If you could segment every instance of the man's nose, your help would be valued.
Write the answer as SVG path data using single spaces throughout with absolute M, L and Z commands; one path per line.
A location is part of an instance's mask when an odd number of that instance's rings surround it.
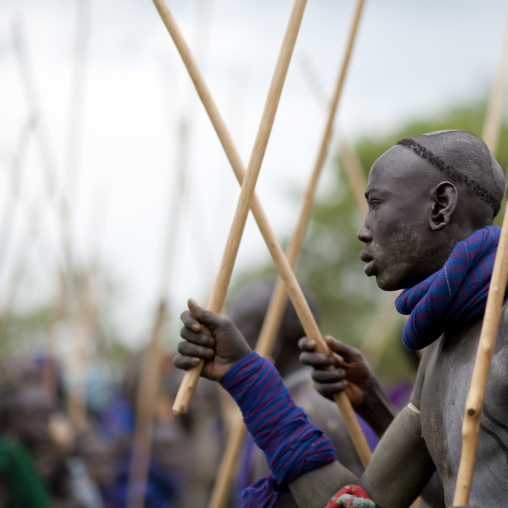
M 367 228 L 365 224 L 359 229 L 359 230 L 357 234 L 358 239 L 364 243 L 368 243 L 372 241 L 372 232 Z

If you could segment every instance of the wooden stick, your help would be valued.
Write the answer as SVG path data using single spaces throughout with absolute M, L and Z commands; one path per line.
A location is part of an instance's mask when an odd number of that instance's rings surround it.
M 361 348 L 368 362 L 375 371 L 392 331 L 396 324 L 402 317 L 393 311 L 394 300 L 400 292 L 393 293 L 387 292 L 381 302 L 375 315 L 365 335 Z M 338 153 L 343 163 L 345 171 L 351 185 L 355 199 L 359 209 L 363 216 L 367 215 L 368 209 L 364 194 L 367 183 L 363 169 L 357 155 L 340 129 L 337 129 L 336 143 L 338 148 Z M 304 58 L 301 62 L 304 74 L 319 103 L 324 106 L 326 102 L 324 89 L 309 58 Z
M 77 4 L 73 56 L 73 70 L 71 76 L 70 98 L 68 114 L 68 123 L 66 131 L 67 136 L 64 157 L 65 173 L 63 198 L 60 204 L 60 218 L 62 230 L 61 236 L 62 250 L 67 267 L 67 271 L 71 273 L 73 269 L 73 210 L 71 203 L 76 203 L 76 191 L 78 183 L 78 165 L 84 103 L 86 60 L 90 28 L 91 8 L 91 0 L 79 0 Z
M 493 83 L 492 89 L 487 112 L 483 130 L 482 138 L 494 155 L 496 154 L 499 135 L 502 124 L 503 108 L 502 106 L 504 101 L 506 85 L 506 77 L 508 62 L 508 17 L 507 17 L 502 46 L 495 79 Z
M 499 321 L 505 293 L 505 283 L 508 273 L 508 216 L 504 212 L 501 234 L 493 270 L 487 301 L 470 388 L 466 401 L 465 413 L 462 430 L 462 451 L 453 504 L 456 506 L 468 504 L 477 452 L 482 408 L 491 360 L 495 343 Z M 502 123 L 502 105 L 504 98 L 506 83 L 506 68 L 508 60 L 508 18 L 507 18 L 498 67 L 490 98 L 483 131 L 482 138 L 495 156 L 497 149 L 498 138 Z
M 293 304 L 307 336 L 317 341 L 319 352 L 329 352 L 301 289 L 273 230 L 257 196 L 254 194 L 251 203 L 252 212 L 272 257 L 279 274 L 286 284 L 286 290 Z M 191 53 L 176 25 L 170 20 L 165 23 L 185 64 L 193 82 L 206 110 L 238 180 L 242 184 L 245 171 L 243 164 L 228 130 L 207 86 Z M 363 455 L 370 452 L 349 400 L 345 394 L 340 394 L 338 404 L 355 446 L 364 448 Z M 179 405 L 173 409 L 178 414 L 185 410 L 186 405 Z
M 360 161 L 357 154 L 347 140 L 343 132 L 339 129 L 337 129 L 338 133 L 336 141 L 338 149 L 338 154 L 343 163 L 345 171 L 347 175 L 358 207 L 364 218 L 368 214 L 368 205 L 365 196 L 365 190 L 367 186 L 367 180 Z
M 88 424 L 86 398 L 86 373 L 90 356 L 90 339 L 92 335 L 97 313 L 97 308 L 91 293 L 91 287 L 90 274 L 86 269 L 81 275 L 81 280 L 79 286 L 79 309 L 75 321 L 72 336 L 73 348 L 71 362 L 71 368 L 76 376 L 74 382 L 69 386 L 68 395 L 68 411 L 69 417 L 78 431 L 81 432 L 85 430 Z
M 364 0 L 358 0 L 355 11 L 344 58 L 341 65 L 333 98 L 329 107 L 329 111 L 318 152 L 303 201 L 297 225 L 286 251 L 287 259 L 291 269 L 295 268 L 309 221 L 318 181 L 321 174 L 327 152 L 328 145 L 332 134 L 333 124 L 342 90 L 361 14 L 364 4 Z M 246 429 L 244 425 L 241 413 L 237 412 L 234 417 L 222 461 L 208 508 L 220 508 L 226 504 L 227 500 L 235 474 L 238 456 Z M 280 326 L 287 299 L 284 281 L 279 276 L 277 280 L 256 346 L 256 350 L 261 356 L 268 357 L 272 353 Z M 369 460 L 370 454 L 370 448 L 368 453 L 361 457 L 365 467 Z
M 275 115 L 290 61 L 306 3 L 306 0 L 295 0 L 266 102 L 261 122 L 241 190 L 239 199 L 219 270 L 208 305 L 208 310 L 215 312 L 221 312 L 225 299 L 234 264 L 240 243 L 258 176 L 275 117 Z M 201 372 L 204 360 L 197 367 L 186 372 L 175 400 L 174 409 L 175 413 L 180 414 L 186 412 L 189 400 Z M 185 42 L 167 5 L 161 0 L 153 0 L 179 51 L 190 51 Z
M 166 295 L 174 269 L 174 259 L 182 210 L 187 201 L 187 181 L 192 180 L 192 176 L 188 174 L 189 134 L 189 119 L 194 118 L 193 112 L 187 106 L 185 115 L 181 116 L 178 123 L 178 145 L 176 165 L 176 176 L 173 182 L 173 189 L 171 195 L 165 243 L 163 254 L 159 290 L 159 310 L 156 314 L 156 319 L 151 341 L 145 354 L 151 358 L 141 365 L 139 389 L 137 396 L 136 411 L 136 427 L 134 432 L 136 447 L 131 459 L 128 490 L 132 493 L 135 486 L 142 489 L 143 494 L 136 499 L 132 495 L 132 502 L 142 506 L 145 497 L 146 481 L 148 474 L 153 426 L 154 408 L 156 401 L 156 389 L 159 383 L 162 353 L 160 332 L 154 333 L 162 326 L 163 318 L 163 308 L 167 309 Z M 202 26 L 197 26 L 195 30 L 200 49 L 198 52 L 202 55 L 207 45 Z M 196 14 L 209 21 L 209 14 L 210 2 L 196 4 Z M 142 462 L 139 468 L 137 456 L 139 453 Z M 202 236 L 199 241 L 209 244 Z M 213 273 L 217 270 L 209 269 L 209 273 Z M 161 88 L 166 89 L 163 82 Z M 165 76 L 161 73 L 161 80 Z M 207 28 L 211 23 L 206 23 Z M 206 36 L 210 30 L 206 30 Z
M 290 267 L 294 270 L 296 265 L 303 241 L 309 222 L 317 186 L 322 170 L 327 152 L 328 145 L 332 135 L 334 122 L 352 50 L 365 0 L 357 0 L 356 6 L 344 58 L 339 73 L 333 97 L 329 107 L 329 112 L 309 183 L 304 196 L 298 222 L 287 248 L 287 259 Z M 273 349 L 286 301 L 286 293 L 283 279 L 279 277 L 276 284 L 267 312 L 256 348 L 257 352 L 264 357 L 269 356 Z
M 361 163 L 356 153 L 341 129 L 336 126 L 336 143 L 338 155 L 341 159 L 355 198 L 357 205 L 363 216 L 367 215 L 368 209 L 364 193 L 367 185 L 367 180 Z M 327 108 L 327 103 L 323 86 L 318 77 L 309 57 L 300 60 L 304 75 L 311 89 L 314 93 L 315 97 L 323 108 Z
M 12 37 L 14 50 L 20 73 L 21 83 L 24 90 L 28 106 L 32 114 L 37 120 L 37 141 L 42 164 L 46 178 L 45 182 L 48 195 L 52 195 L 55 190 L 57 177 L 57 172 L 55 168 L 57 167 L 54 151 L 49 139 L 47 124 L 42 113 L 39 97 L 30 57 L 25 38 L 23 24 L 19 18 L 12 25 Z
M 24 90 L 29 109 L 37 124 L 37 133 L 36 140 L 43 169 L 45 173 L 45 188 L 47 205 L 51 204 L 56 195 L 56 189 L 57 173 L 54 152 L 48 133 L 47 125 L 42 114 L 39 97 L 30 57 L 26 42 L 22 22 L 19 20 L 12 25 L 13 45 L 20 74 L 22 86 Z M 15 298 L 17 287 L 23 276 L 29 251 L 28 246 L 21 250 L 21 254 L 16 261 L 16 266 L 13 271 L 15 275 L 11 278 L 14 282 L 11 286 L 11 296 L 7 299 L 9 303 L 0 318 L 0 336 L 1 338 L 10 311 L 10 307 Z M 37 239 L 39 234 L 40 226 L 44 221 L 44 215 L 49 210 L 49 206 L 41 206 L 38 213 L 33 214 L 31 233 L 34 243 Z M 66 295 L 62 295 L 61 302 L 66 301 Z M 60 199 L 64 200 L 65 196 Z
M 75 269 L 73 255 L 73 210 L 71 206 L 76 200 L 75 190 L 76 186 L 80 135 L 81 130 L 84 93 L 86 54 L 90 21 L 90 0 L 79 0 L 76 11 L 73 56 L 73 68 L 71 76 L 70 98 L 68 116 L 67 135 L 64 154 L 64 177 L 62 198 L 59 204 L 59 216 L 61 229 L 60 238 L 65 270 L 62 275 L 63 283 L 61 287 L 64 292 L 61 298 L 61 302 L 67 305 L 67 285 L 72 286 L 72 275 Z M 86 269 L 82 275 L 81 292 L 84 296 L 80 298 L 80 309 L 76 319 L 73 348 L 74 363 L 79 376 L 75 382 L 75 386 L 69 391 L 69 414 L 78 428 L 85 429 L 87 422 L 86 387 L 86 374 L 90 357 L 90 340 L 96 319 L 96 309 L 91 297 L 90 275 Z
M 501 234 L 495 260 L 477 352 L 469 392 L 467 397 L 462 432 L 462 451 L 453 504 L 455 506 L 464 506 L 468 504 L 478 445 L 482 409 L 489 370 L 495 344 L 500 316 L 503 303 L 508 272 L 508 214 L 504 213 Z
M 46 123 L 41 112 L 40 102 L 38 98 L 38 92 L 32 69 L 31 61 L 21 20 L 18 20 L 12 24 L 12 40 L 21 80 L 22 87 L 25 92 L 27 104 L 36 129 L 36 138 L 38 150 L 45 175 L 45 187 L 48 203 L 54 198 L 56 187 L 55 183 L 57 174 L 54 153 L 48 136 Z M 43 214 L 47 213 L 48 207 L 41 207 L 39 213 L 32 216 L 38 220 L 31 220 L 34 225 L 32 235 L 35 239 L 37 235 L 38 223 L 44 221 Z M 27 256 L 27 252 L 23 248 L 22 255 L 16 260 L 17 264 L 14 273 L 21 273 L 23 261 Z
M 16 214 L 19 208 L 23 172 L 28 143 L 37 122 L 35 115 L 30 114 L 20 130 L 17 143 L 10 166 L 9 179 L 10 188 L 5 197 L 3 204 L 3 213 L 1 214 L 0 233 L 0 272 L 4 265 L 4 262 L 12 236 L 12 231 L 15 220 Z
M 178 237 L 178 232 L 184 197 L 187 189 L 186 171 L 188 164 L 188 135 L 187 122 L 182 118 L 178 124 L 178 129 L 176 161 L 176 174 L 170 195 L 163 255 L 159 278 L 158 303 L 151 335 L 151 339 L 144 352 L 140 369 L 135 406 L 136 417 L 133 438 L 133 451 L 131 457 L 128 482 L 129 502 L 128 508 L 142 508 L 144 502 L 149 468 L 152 441 L 154 410 L 160 376 L 162 349 L 160 344 L 162 336 L 161 331 L 167 311 L 166 295 L 174 268 L 174 258 Z
M 41 203 L 36 203 L 31 206 L 28 226 L 29 231 L 25 237 L 22 246 L 19 250 L 19 254 L 16 257 L 14 267 L 10 270 L 9 283 L 7 287 L 3 292 L 0 307 L 0 340 L 2 338 L 19 291 L 22 282 L 25 276 L 29 263 L 29 257 L 32 252 L 31 244 L 35 244 L 39 240 L 42 223 L 47 207 L 42 207 Z
M 153 414 L 160 374 L 160 365 L 161 357 L 160 344 L 165 315 L 165 302 L 161 302 L 158 308 L 150 342 L 143 354 L 136 403 L 136 425 L 132 442 L 132 454 L 128 485 L 127 508 L 142 508 L 144 504 L 146 484 L 149 468 L 151 449 L 153 421 Z

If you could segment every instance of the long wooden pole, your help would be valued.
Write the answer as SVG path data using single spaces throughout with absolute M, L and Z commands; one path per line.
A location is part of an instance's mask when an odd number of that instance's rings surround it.
M 343 163 L 344 169 L 348 178 L 358 207 L 364 218 L 368 212 L 368 206 L 365 197 L 365 190 L 367 186 L 367 180 L 361 163 L 357 154 L 346 138 L 343 132 L 338 128 L 336 140 L 339 156 Z
M 19 208 L 23 174 L 28 144 L 30 138 L 38 120 L 34 114 L 30 114 L 20 130 L 17 143 L 10 166 L 9 179 L 10 188 L 3 202 L 0 227 L 0 272 L 4 265 L 4 260 L 8 251 L 16 215 Z
M 143 353 L 137 390 L 135 408 L 136 415 L 128 483 L 128 508 L 140 508 L 144 506 L 145 496 L 152 444 L 154 408 L 156 403 L 157 391 L 159 385 L 162 350 L 161 346 L 163 325 L 167 314 L 167 300 L 166 295 L 174 266 L 174 256 L 178 239 L 178 230 L 183 203 L 187 185 L 186 174 L 188 162 L 188 131 L 186 122 L 182 119 L 179 123 L 177 142 L 178 148 L 176 156 L 176 174 L 170 195 L 166 231 L 166 235 L 159 278 L 158 302 L 150 340 Z
M 78 0 L 76 8 L 76 23 L 73 54 L 73 69 L 71 75 L 70 100 L 68 114 L 68 123 L 66 131 L 67 137 L 65 146 L 64 159 L 65 169 L 63 187 L 63 198 L 60 202 L 60 214 L 62 249 L 68 273 L 72 273 L 73 267 L 73 244 L 72 240 L 73 232 L 73 208 L 76 204 L 76 191 L 78 183 L 78 168 L 81 133 L 83 121 L 87 53 L 90 29 L 91 9 L 91 0 Z
M 37 135 L 36 139 L 38 143 L 41 160 L 45 174 L 46 191 L 48 195 L 52 195 L 55 189 L 57 180 L 56 161 L 53 148 L 49 138 L 48 128 L 40 106 L 40 102 L 33 70 L 24 32 L 24 27 L 21 19 L 17 19 L 12 25 L 12 33 L 13 45 L 20 73 L 21 82 L 26 98 L 28 106 L 32 114 L 37 120 Z
M 286 284 L 286 290 L 293 304 L 307 336 L 316 341 L 318 351 L 328 353 L 328 349 L 300 287 L 257 196 L 254 194 L 251 203 L 252 212 L 272 257 L 279 274 Z M 238 180 L 243 188 L 243 180 L 245 172 L 243 164 L 229 132 L 200 71 L 174 20 L 169 19 L 164 21 L 169 32 L 172 37 L 206 110 Z M 338 394 L 337 402 L 356 448 L 365 450 L 358 454 L 370 453 L 370 450 L 356 418 L 349 400 L 345 394 Z M 187 397 L 179 399 L 179 403 L 174 409 L 175 413 L 180 414 L 185 413 L 192 390 Z
M 241 190 L 238 203 L 217 277 L 212 292 L 208 306 L 208 310 L 219 313 L 223 307 L 233 268 L 246 221 L 255 187 L 275 117 L 276 111 L 291 58 L 306 4 L 306 0 L 295 0 L 286 31 L 268 94 L 262 118 Z M 186 372 L 175 401 L 174 410 L 177 414 L 185 412 L 191 395 L 203 366 L 203 360 L 198 367 Z M 167 5 L 161 0 L 153 0 L 179 51 L 190 52 Z
M 506 210 L 503 217 L 501 234 L 493 270 L 486 306 L 470 388 L 466 401 L 465 413 L 462 430 L 462 450 L 453 505 L 458 506 L 468 505 L 477 452 L 482 408 L 488 376 L 491 361 L 505 292 L 505 284 L 508 274 L 508 220 Z M 506 84 L 506 68 L 508 61 L 508 16 L 505 29 L 497 71 L 490 98 L 482 135 L 484 141 L 495 156 L 502 121 L 502 104 L 504 99 Z
M 333 130 L 333 125 L 337 110 L 360 19 L 364 4 L 364 0 L 357 0 L 356 6 L 344 56 L 340 69 L 333 97 L 329 107 L 329 111 L 318 152 L 302 204 L 298 222 L 286 252 L 288 263 L 294 271 L 308 225 L 318 183 L 322 170 Z M 222 461 L 208 508 L 220 508 L 225 506 L 235 474 L 238 456 L 246 430 L 241 413 L 237 412 L 234 417 Z M 276 283 L 256 346 L 256 351 L 262 356 L 267 357 L 272 353 L 287 300 L 287 295 L 284 282 L 279 276 Z M 370 457 L 370 450 L 362 459 L 367 464 Z
M 21 79 L 28 106 L 33 117 L 36 121 L 37 133 L 36 139 L 40 157 L 45 175 L 46 206 L 41 206 L 39 210 L 32 213 L 31 222 L 31 233 L 33 243 L 37 241 L 42 223 L 52 201 L 56 198 L 57 176 L 55 156 L 50 140 L 46 123 L 42 114 L 39 97 L 30 57 L 24 34 L 23 25 L 19 20 L 12 25 L 12 39 Z M 6 301 L 10 302 L 0 318 L 0 336 L 1 338 L 10 310 L 10 306 L 13 301 L 26 266 L 29 251 L 28 246 L 20 250 L 21 254 L 16 261 L 16 266 L 13 273 L 10 296 Z M 59 267 L 60 281 L 63 281 L 63 267 Z M 62 293 L 61 303 L 65 301 L 67 295 Z M 59 306 L 58 315 L 64 309 Z M 62 284 L 62 292 L 65 286 Z
M 467 397 L 462 432 L 462 451 L 453 504 L 457 506 L 464 506 L 468 503 L 477 452 L 482 409 L 489 370 L 495 344 L 500 316 L 504 298 L 508 271 L 508 214 L 504 213 L 501 233 L 493 270 L 479 342 L 469 392 Z
M 136 424 L 133 435 L 133 447 L 129 475 L 128 492 L 133 494 L 128 497 L 129 508 L 142 508 L 144 504 L 152 445 L 153 420 L 160 375 L 162 352 L 162 328 L 168 313 L 167 292 L 174 270 L 174 262 L 180 222 L 183 209 L 188 200 L 187 182 L 192 180 L 188 165 L 190 119 L 194 118 L 193 112 L 188 105 L 178 122 L 178 148 L 176 156 L 176 175 L 173 182 L 166 231 L 166 237 L 159 280 L 158 307 L 150 341 L 143 355 L 136 404 Z M 197 2 L 196 9 L 196 43 L 201 58 L 205 52 L 209 31 L 209 18 L 211 2 Z M 206 260 L 210 263 L 207 273 L 216 273 L 209 255 Z M 199 238 L 200 242 L 208 245 L 207 239 Z M 162 88 L 166 90 L 165 83 L 161 82 Z M 161 73 L 161 81 L 165 75 Z M 202 211 L 198 204 L 198 211 Z
M 86 378 L 88 366 L 90 358 L 90 344 L 97 316 L 98 309 L 94 298 L 92 294 L 91 279 L 91 274 L 87 269 L 81 275 L 81 280 L 79 286 L 79 309 L 78 314 L 75 319 L 74 328 L 72 335 L 73 344 L 73 348 L 71 360 L 71 367 L 75 377 L 74 381 L 69 388 L 68 399 L 67 398 L 69 416 L 75 427 L 81 432 L 87 428 L 88 424 L 86 398 Z
M 166 310 L 164 301 L 162 301 L 157 310 L 156 317 L 149 344 L 143 353 L 140 374 L 139 385 L 136 396 L 136 427 L 133 436 L 131 463 L 129 471 L 127 504 L 127 508 L 142 508 L 144 504 L 147 478 L 149 470 L 153 422 L 153 414 L 159 380 L 161 356 L 160 345 Z
M 483 139 L 494 155 L 496 154 L 499 135 L 502 123 L 503 111 L 503 104 L 505 96 L 506 84 L 506 79 L 508 63 L 508 16 L 507 16 L 500 56 L 496 74 L 493 84 L 487 112 L 482 135 Z
M 3 291 L 2 302 L 0 305 L 0 340 L 2 338 L 19 291 L 20 287 L 29 265 L 29 258 L 34 248 L 31 244 L 35 245 L 40 237 L 40 232 L 45 211 L 46 211 L 48 206 L 44 207 L 38 202 L 31 206 L 28 222 L 28 231 L 23 241 L 23 245 L 19 250 L 19 255 L 15 258 L 15 263 L 10 272 L 8 288 Z
M 393 303 L 398 293 L 386 293 L 364 337 L 361 349 L 371 367 L 375 370 L 396 324 L 402 317 L 393 311 Z M 364 194 L 367 183 L 361 163 L 357 155 L 339 128 L 337 132 L 336 141 L 339 156 L 343 163 L 346 174 L 351 185 L 356 202 L 362 215 L 366 216 L 368 209 Z M 304 58 L 301 62 L 304 74 L 317 100 L 322 106 L 326 105 L 324 89 L 309 58 Z
M 79 272 L 76 298 L 78 306 L 73 328 L 72 339 L 73 348 L 70 353 L 69 365 L 75 381 L 69 386 L 67 403 L 69 408 L 69 414 L 76 427 L 84 430 L 88 425 L 88 420 L 86 398 L 86 380 L 92 352 L 96 344 L 98 353 L 100 348 L 105 358 L 112 376 L 111 354 L 108 344 L 103 340 L 99 339 L 100 335 L 98 328 L 101 306 L 100 297 L 98 293 L 97 268 L 100 264 L 101 254 L 107 215 L 104 203 L 96 199 L 92 210 L 86 244 L 90 246 L 89 259 Z M 50 317 L 48 324 L 47 349 L 50 356 L 54 348 L 55 332 L 54 328 L 58 319 L 64 316 L 65 309 L 68 304 L 61 301 L 65 294 L 65 290 L 60 290 L 54 311 L 55 315 Z M 46 371 L 46 379 L 49 387 L 54 388 L 54 372 Z M 64 275 L 60 270 L 56 274 Z M 61 284 L 65 284 L 65 280 L 61 280 Z
M 61 241 L 65 272 L 57 275 L 58 279 L 64 283 L 59 286 L 64 291 L 64 295 L 60 297 L 58 303 L 62 303 L 68 307 L 68 297 L 74 292 L 68 292 L 68 286 L 72 287 L 72 276 L 75 266 L 73 255 L 73 209 L 70 204 L 76 205 L 76 188 L 84 96 L 86 61 L 87 50 L 90 28 L 91 7 L 90 0 L 79 0 L 77 4 L 73 56 L 73 69 L 71 75 L 70 100 L 68 114 L 67 137 L 65 145 L 64 158 L 65 171 L 62 192 L 62 198 L 59 204 L 60 211 Z M 85 426 L 87 413 L 85 387 L 86 373 L 90 359 L 89 355 L 90 341 L 96 318 L 96 308 L 91 299 L 89 273 L 85 270 L 81 287 L 76 288 L 78 293 L 85 293 L 84 300 L 78 297 L 81 308 L 76 320 L 73 346 L 75 350 L 73 354 L 79 377 L 76 381 L 73 389 L 68 392 L 70 415 L 74 415 L 76 424 Z
M 367 215 L 368 207 L 364 194 L 367 182 L 363 168 L 358 156 L 340 128 L 336 126 L 336 144 L 338 154 L 343 163 L 345 171 L 352 189 L 357 205 L 363 216 Z M 327 103 L 324 88 L 318 78 L 314 67 L 309 57 L 300 60 L 302 69 L 310 87 L 314 93 L 315 97 L 323 108 L 327 108 Z
M 333 97 L 329 107 L 329 111 L 318 152 L 302 203 L 298 222 L 287 248 L 286 254 L 289 265 L 294 271 L 308 226 L 313 205 L 318 182 L 321 174 L 333 130 L 333 125 L 336 114 L 358 27 L 365 0 L 357 0 L 349 36 L 347 42 L 345 54 L 340 69 Z M 286 294 L 284 282 L 279 276 L 266 315 L 256 348 L 257 352 L 263 356 L 269 356 L 273 349 L 286 301 Z

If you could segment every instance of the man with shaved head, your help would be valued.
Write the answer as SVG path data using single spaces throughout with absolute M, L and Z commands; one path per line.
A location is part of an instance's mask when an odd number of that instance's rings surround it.
M 409 315 L 402 339 L 407 348 L 414 350 L 424 349 L 410 403 L 397 416 L 381 439 L 365 472 L 358 478 L 336 460 L 325 437 L 306 420 L 279 382 L 269 364 L 252 352 L 234 325 L 224 316 L 207 312 L 192 301 L 182 318 L 185 325 L 175 365 L 189 369 L 201 358 L 207 359 L 202 375 L 219 381 L 232 394 L 242 410 L 248 428 L 266 455 L 272 471 L 272 483 L 259 486 L 244 494 L 244 506 L 275 506 L 278 489 L 287 484 L 300 506 L 315 508 L 346 506 L 400 508 L 410 506 L 435 470 L 443 484 L 446 507 L 452 505 L 461 452 L 461 431 L 464 408 L 477 348 L 500 230 L 491 223 L 501 207 L 504 185 L 503 171 L 485 144 L 475 135 L 462 131 L 439 131 L 403 140 L 383 154 L 371 168 L 366 193 L 369 211 L 357 237 L 366 245 L 361 253 L 366 275 L 374 277 L 382 290 L 404 290 L 396 301 L 397 311 Z M 479 507 L 505 506 L 508 487 L 508 419 L 506 366 L 508 362 L 508 305 L 504 302 L 483 409 L 476 467 L 471 489 L 470 503 Z M 334 372 L 321 368 L 336 364 L 336 359 L 313 352 L 313 342 L 303 338 L 301 360 L 315 367 L 313 375 L 320 391 L 329 395 L 334 389 Z M 212 331 L 212 338 L 200 332 L 203 324 Z M 330 350 L 336 350 L 335 340 L 327 339 Z

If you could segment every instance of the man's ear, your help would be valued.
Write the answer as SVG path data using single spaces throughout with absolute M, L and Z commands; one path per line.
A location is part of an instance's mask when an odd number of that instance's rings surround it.
M 446 181 L 438 184 L 433 190 L 432 195 L 433 204 L 429 218 L 429 225 L 432 230 L 437 231 L 444 229 L 449 223 L 458 203 L 458 191 L 453 183 Z

